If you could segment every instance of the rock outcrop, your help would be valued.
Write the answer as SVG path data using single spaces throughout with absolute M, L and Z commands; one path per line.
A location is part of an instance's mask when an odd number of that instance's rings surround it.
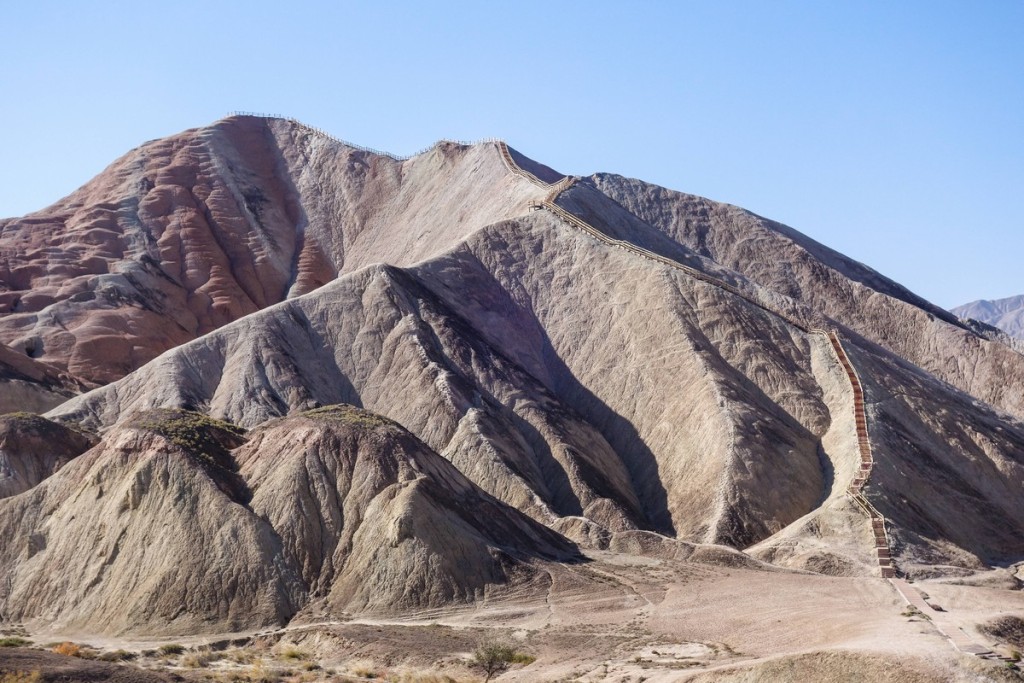
M 393 421 L 350 406 L 332 406 L 269 422 L 251 433 L 249 442 L 235 453 L 243 479 L 253 491 L 251 510 L 271 524 L 283 542 L 283 554 L 301 576 L 311 600 L 322 599 L 331 611 L 391 611 L 443 606 L 482 597 L 490 586 L 506 584 L 529 571 L 522 559 L 572 560 L 575 550 L 564 538 L 508 508 L 480 490 L 450 464 Z
M 0 414 L 19 411 L 44 412 L 95 385 L 85 382 L 54 367 L 38 361 L 11 347 L 0 343 Z

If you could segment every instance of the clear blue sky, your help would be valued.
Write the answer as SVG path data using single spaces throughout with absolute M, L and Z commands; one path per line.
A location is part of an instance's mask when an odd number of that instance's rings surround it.
M 0 167 L 0 215 L 19 215 L 43 207 L 79 186 L 118 156 L 147 140 L 206 124 L 236 109 L 291 115 L 352 142 L 408 154 L 441 138 L 502 137 L 527 155 L 568 173 L 614 172 L 740 205 L 791 226 L 887 274 L 942 306 L 1023 293 L 1024 210 L 1024 3 L 1019 0 L 888 2 L 365 2 L 57 2 L 6 2 L 0 11 L 0 125 L 4 163 Z

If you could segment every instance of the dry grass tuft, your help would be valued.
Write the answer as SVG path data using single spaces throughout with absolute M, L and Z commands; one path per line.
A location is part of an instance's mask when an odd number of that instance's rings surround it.
M 279 653 L 280 658 L 287 661 L 300 661 L 308 659 L 309 655 L 300 649 L 295 647 L 284 647 Z
M 990 620 L 979 626 L 979 630 L 989 636 L 1002 641 L 1015 648 L 1024 648 L 1024 620 L 1020 616 L 1010 615 L 1005 615 Z
M 19 671 L 0 673 L 0 683 L 38 683 L 42 681 L 41 672 L 38 670 L 29 672 Z

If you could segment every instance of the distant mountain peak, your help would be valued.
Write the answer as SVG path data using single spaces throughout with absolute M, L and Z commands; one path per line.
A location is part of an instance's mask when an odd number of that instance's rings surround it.
M 950 309 L 954 314 L 962 318 L 970 318 L 987 324 L 1000 329 L 1012 337 L 1019 339 L 1024 339 L 1024 295 L 1019 295 L 993 300 L 978 300 Z

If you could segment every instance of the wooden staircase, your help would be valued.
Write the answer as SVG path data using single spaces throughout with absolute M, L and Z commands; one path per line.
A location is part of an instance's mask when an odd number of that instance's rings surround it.
M 891 552 L 891 547 L 886 528 L 886 520 L 863 494 L 874 464 L 868 428 L 868 423 L 863 388 L 856 370 L 849 358 L 835 330 L 829 330 L 827 334 L 833 350 L 844 370 L 853 390 L 854 412 L 860 459 L 860 466 L 848 489 L 848 493 L 867 515 L 870 519 L 877 562 L 883 578 L 895 578 L 896 574 Z
M 628 242 L 612 238 L 555 203 L 559 195 L 576 183 L 577 177 L 567 176 L 555 183 L 546 183 L 516 164 L 506 144 L 502 141 L 496 141 L 500 154 L 510 172 L 524 178 L 535 185 L 549 190 L 542 202 L 532 204 L 530 208 L 548 210 L 564 222 L 604 243 L 682 271 L 688 275 L 729 292 L 796 327 L 806 333 L 824 336 L 838 361 L 845 371 L 853 391 L 855 419 L 861 465 L 846 492 L 870 520 L 874 543 L 875 556 L 882 578 L 897 577 L 884 518 L 863 494 L 874 464 L 870 440 L 863 388 L 857 373 L 844 348 L 837 331 L 811 327 L 801 321 L 758 300 L 734 286 L 701 271 Z

